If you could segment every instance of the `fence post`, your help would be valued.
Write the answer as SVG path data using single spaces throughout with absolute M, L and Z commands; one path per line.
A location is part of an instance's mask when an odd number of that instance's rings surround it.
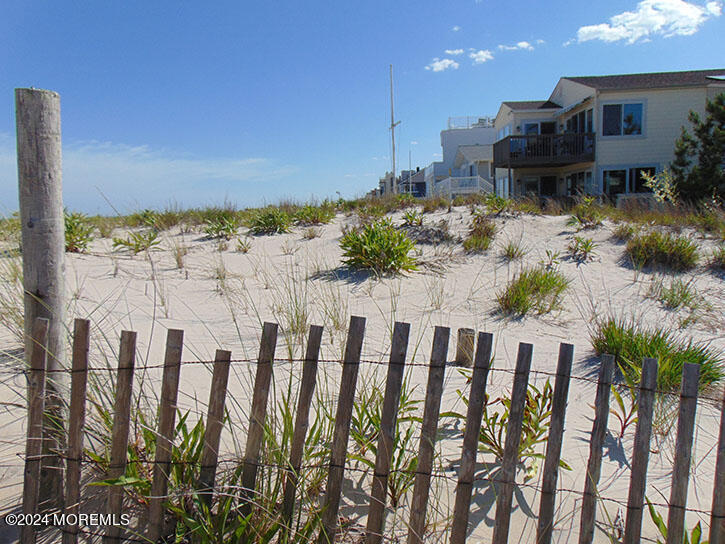
M 260 453 L 263 440 L 267 406 L 277 340 L 278 325 L 274 323 L 264 322 L 255 378 L 252 404 L 248 426 L 248 433 L 242 475 L 242 487 L 239 511 L 244 518 L 251 512 L 255 490 Z
M 366 319 L 358 316 L 351 316 L 345 351 L 339 396 L 336 414 L 329 470 L 322 516 L 322 526 L 318 539 L 318 544 L 333 544 L 337 531 L 339 504 L 340 503 L 351 421 L 353 407 Z
M 199 479 L 197 487 L 201 493 L 202 498 L 206 503 L 211 508 L 213 496 L 216 471 L 218 462 L 219 444 L 223 426 L 224 412 L 230 366 L 231 352 L 223 350 L 216 350 L 207 415 L 207 422 L 204 434 L 204 442 L 201 459 L 201 466 Z
M 160 404 L 158 429 L 149 510 L 149 539 L 154 543 L 165 533 L 165 513 L 164 502 L 167 496 L 172 447 L 175 431 L 175 423 L 184 334 L 182 330 L 169 329 L 167 335 Z
M 126 467 L 132 393 L 137 333 L 133 331 L 122 331 L 121 335 L 114 407 L 114 416 L 112 432 L 111 455 L 107 479 L 115 479 L 124 475 Z M 108 490 L 107 507 L 107 513 L 117 519 L 122 511 L 123 495 L 124 491 L 121 486 L 110 486 Z M 113 544 L 121 542 L 121 525 L 108 525 L 103 540 L 105 544 Z
M 417 466 L 411 508 L 407 544 L 422 544 L 426 526 L 426 518 L 432 469 L 443 385 L 443 381 L 447 356 L 450 333 L 450 328 L 437 326 L 435 330 L 426 392 Z
M 636 544 L 640 542 L 646 483 L 646 476 L 650 447 L 654 398 L 657 382 L 658 364 L 656 359 L 646 358 L 643 361 L 639 392 L 637 424 L 634 442 L 630 484 L 627 507 L 627 511 L 623 544 Z
M 85 418 L 85 410 L 89 345 L 90 339 L 89 335 L 90 321 L 82 319 L 76 319 L 74 323 L 71 388 L 71 399 L 69 412 L 68 435 L 68 453 L 66 463 L 66 482 L 65 515 L 74 515 L 79 513 L 80 493 L 80 484 L 83 449 L 83 430 Z M 63 544 L 76 544 L 78 537 L 78 525 L 66 524 L 63 536 Z
M 497 479 L 500 483 L 497 499 L 495 523 L 492 544 L 505 544 L 508 539 L 513 492 L 515 483 L 516 466 L 518 462 L 518 450 L 520 442 L 525 407 L 527 398 L 528 380 L 532 356 L 533 346 L 527 343 L 520 343 L 519 348 L 511 398 L 511 404 L 506 438 L 504 446 L 504 455 Z
M 716 461 L 715 479 L 713 492 L 712 509 L 710 524 L 709 544 L 725 544 L 725 393 L 721 402 L 721 415 L 719 437 Z
M 27 434 L 23 494 L 23 514 L 28 515 L 36 514 L 38 510 L 40 486 L 41 459 L 43 440 L 43 419 L 45 396 L 45 378 L 47 362 L 47 345 L 48 319 L 37 317 L 34 322 L 30 337 L 33 341 L 29 352 L 30 356 L 28 374 L 28 411 Z M 20 539 L 21 544 L 34 544 L 36 540 L 35 526 L 24 524 L 21 528 Z
M 304 452 L 305 440 L 309 424 L 309 412 L 315 389 L 320 346 L 322 341 L 323 327 L 311 325 L 309 334 L 298 397 L 298 403 L 290 455 L 290 470 L 284 485 L 283 500 L 283 517 L 285 524 L 285 531 L 290 529 L 293 515 L 296 491 L 302 459 Z
M 687 494 L 691 464 L 691 456 L 698 390 L 699 386 L 700 364 L 685 363 L 683 366 L 675 457 L 673 465 L 673 474 L 671 491 L 669 503 L 667 544 L 682 544 L 685 527 L 685 511 L 687 500 Z
M 451 533 L 450 544 L 463 544 L 466 540 L 477 453 L 483 412 L 486 402 L 486 388 L 488 373 L 490 368 L 493 339 L 493 334 L 480 332 L 478 336 L 478 341 L 468 403 L 466 420 L 461 458 L 461 463 L 457 487 Z
M 608 427 L 609 401 L 615 357 L 604 353 L 600 366 L 595 404 L 595 416 L 591 434 L 590 451 L 587 467 L 585 486 L 583 494 L 580 527 L 579 544 L 591 544 L 593 539 L 596 511 L 597 488 L 599 481 L 601 470 L 603 444 Z
M 471 367 L 473 363 L 475 336 L 475 330 L 468 328 L 459 328 L 457 333 L 456 362 L 459 366 L 467 367 Z
M 550 425 L 547 441 L 545 460 L 543 467 L 542 486 L 537 533 L 537 544 L 550 544 L 552 538 L 555 507 L 555 497 L 561 454 L 564 430 L 564 425 L 568 394 L 573 358 L 574 346 L 563 342 L 560 346 L 553 397 Z
M 387 486 L 393 449 L 404 369 L 410 330 L 410 324 L 395 322 L 394 327 L 381 419 L 380 432 L 378 439 L 375 468 L 372 483 L 371 496 L 366 531 L 366 544 L 378 544 L 382 542 L 387 492 Z
M 61 451 L 63 442 L 62 415 L 63 404 L 59 394 L 59 385 L 67 382 L 57 371 L 63 367 L 65 310 L 64 275 L 65 238 L 62 190 L 60 96 L 56 92 L 37 89 L 15 88 L 19 205 L 22 238 L 25 336 L 25 354 L 32 354 L 32 328 L 37 317 L 48 318 L 47 362 L 45 415 L 43 451 L 39 505 L 42 510 L 63 506 L 63 485 L 62 462 L 56 452 Z

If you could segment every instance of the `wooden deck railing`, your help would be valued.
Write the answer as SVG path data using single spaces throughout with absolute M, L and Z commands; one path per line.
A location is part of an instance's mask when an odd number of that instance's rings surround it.
M 524 135 L 514 136 L 508 136 L 494 144 L 494 168 L 510 168 L 556 166 L 595 161 L 595 133 L 583 133 L 581 134 Z

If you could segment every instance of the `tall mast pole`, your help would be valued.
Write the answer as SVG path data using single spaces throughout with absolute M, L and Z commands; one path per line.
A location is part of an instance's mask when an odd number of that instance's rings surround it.
M 391 123 L 390 127 L 391 131 L 392 149 L 392 192 L 397 194 L 397 189 L 395 181 L 396 179 L 396 159 L 395 136 L 395 128 L 399 123 L 394 121 L 394 109 L 393 86 L 393 65 L 390 63 L 390 94 L 391 116 Z

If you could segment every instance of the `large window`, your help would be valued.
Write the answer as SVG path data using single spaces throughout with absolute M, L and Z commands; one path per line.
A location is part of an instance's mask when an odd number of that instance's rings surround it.
M 587 110 L 583 110 L 567 119 L 566 124 L 566 133 L 589 133 L 593 132 L 593 112 L 592 108 Z
M 643 131 L 643 114 L 644 108 L 642 103 L 626 103 L 624 104 L 609 104 L 603 106 L 603 119 L 602 128 L 604 136 L 641 135 Z
M 611 197 L 621 193 L 627 193 L 627 170 L 606 170 L 603 172 L 604 186 L 604 192 Z
M 572 196 L 576 196 L 590 192 L 592 177 L 591 171 L 573 173 L 566 176 L 566 185 L 567 195 Z
M 621 193 L 640 193 L 651 192 L 645 185 L 643 174 L 655 175 L 656 171 L 656 167 L 651 166 L 647 167 L 623 168 L 603 171 L 603 192 L 611 197 Z

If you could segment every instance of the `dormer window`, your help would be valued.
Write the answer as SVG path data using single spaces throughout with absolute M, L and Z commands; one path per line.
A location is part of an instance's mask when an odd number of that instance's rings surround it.
M 643 135 L 644 106 L 643 103 L 622 103 L 620 104 L 607 104 L 603 106 L 602 127 L 603 136 L 622 136 Z

